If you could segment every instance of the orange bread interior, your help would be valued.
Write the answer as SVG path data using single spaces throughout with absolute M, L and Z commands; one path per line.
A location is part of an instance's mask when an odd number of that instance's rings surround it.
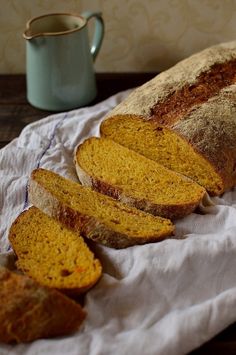
M 166 127 L 156 125 L 154 123 L 134 115 L 116 115 L 104 121 L 101 126 L 101 135 L 111 139 L 118 143 L 127 147 L 157 162 L 170 169 L 189 177 L 204 187 L 211 195 L 218 195 L 223 191 L 224 185 L 222 179 L 209 162 L 202 156 L 194 151 L 194 150 L 187 142 L 174 132 Z
M 181 217 L 191 212 L 201 201 L 205 191 L 202 187 L 188 178 L 176 173 L 153 161 L 109 139 L 92 137 L 88 139 L 76 149 L 75 160 L 78 175 L 82 183 L 90 185 L 96 190 L 121 200 L 124 199 L 126 203 L 138 206 L 143 202 L 141 208 L 151 213 L 156 213 L 164 217 L 170 218 Z M 83 178 L 85 173 L 90 179 Z
M 102 271 L 101 265 L 99 261 L 89 249 L 82 237 L 76 234 L 45 214 L 35 207 L 31 207 L 30 209 L 21 213 L 12 226 L 9 233 L 9 239 L 17 256 L 17 267 L 42 285 L 54 288 L 73 294 L 78 294 L 90 288 L 97 282 L 101 275 Z
M 71 228 L 75 229 L 79 228 L 83 236 L 93 239 L 94 235 L 102 239 L 104 244 L 108 245 L 108 239 L 114 239 L 114 244 L 119 244 L 119 238 L 125 237 L 130 243 L 130 245 L 146 242 L 151 242 L 172 235 L 174 230 L 174 226 L 169 219 L 154 216 L 119 202 L 110 197 L 92 190 L 91 188 L 82 186 L 75 182 L 69 180 L 51 171 L 44 169 L 37 169 L 32 172 L 29 192 L 30 200 L 33 204 L 42 209 L 47 213 L 61 220 Z

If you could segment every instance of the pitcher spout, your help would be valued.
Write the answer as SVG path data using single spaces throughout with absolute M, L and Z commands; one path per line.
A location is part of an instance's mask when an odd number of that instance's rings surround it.
M 30 40 L 36 36 L 37 35 L 34 35 L 32 34 L 30 29 L 28 28 L 24 31 L 23 36 L 23 38 L 27 40 Z
M 73 33 L 82 29 L 86 26 L 87 20 L 79 15 L 75 14 L 56 13 L 54 14 L 49 14 L 36 17 L 28 21 L 26 25 L 26 29 L 23 34 L 23 37 L 28 40 L 30 40 L 36 37 L 43 36 L 55 36 Z
M 24 32 L 23 33 L 23 38 L 27 40 L 32 40 L 32 39 L 43 35 L 43 33 L 35 28 L 35 25 L 32 23 L 36 20 L 34 19 L 30 19 L 26 24 L 26 28 Z

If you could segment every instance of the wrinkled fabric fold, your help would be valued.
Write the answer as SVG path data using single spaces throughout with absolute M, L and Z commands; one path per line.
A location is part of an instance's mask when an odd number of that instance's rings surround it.
M 0 355 L 13 354 L 25 354 L 29 355 L 37 353 L 64 355 L 104 355 L 108 354 L 165 355 L 185 354 L 201 345 L 236 320 L 236 190 L 227 191 L 222 197 L 207 198 L 196 212 L 176 222 L 176 239 L 119 250 L 114 250 L 97 244 L 93 247 L 103 266 L 103 276 L 96 286 L 88 292 L 85 298 L 85 306 L 88 316 L 81 330 L 71 336 L 55 339 L 39 340 L 27 345 L 23 344 L 12 347 L 0 344 Z M 122 100 L 126 97 L 129 90 L 113 96 L 94 106 L 52 115 L 25 127 L 20 136 L 0 151 L 0 246 L 1 250 L 0 263 L 6 265 L 8 258 L 12 258 L 11 248 L 7 236 L 10 225 L 20 212 L 29 206 L 27 191 L 28 180 L 32 170 L 38 167 L 49 169 L 78 182 L 73 161 L 73 152 L 77 144 L 82 143 L 85 138 L 99 135 L 99 126 L 106 114 Z

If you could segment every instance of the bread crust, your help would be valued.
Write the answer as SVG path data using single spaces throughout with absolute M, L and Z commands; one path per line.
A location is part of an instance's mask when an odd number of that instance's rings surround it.
M 160 216 L 165 218 L 174 219 L 181 218 L 193 212 L 202 200 L 204 193 L 200 196 L 198 200 L 190 203 L 174 205 L 160 205 L 151 202 L 145 199 L 140 199 L 128 196 L 123 192 L 121 188 L 116 187 L 106 182 L 100 180 L 94 176 L 90 176 L 79 164 L 79 159 L 75 158 L 79 152 L 80 147 L 79 145 L 75 151 L 74 160 L 75 166 L 78 177 L 83 186 L 87 186 L 92 188 L 96 191 L 107 195 L 123 203 L 141 210 L 145 212 L 153 214 L 155 216 Z
M 232 85 L 222 90 L 217 96 L 210 99 L 206 103 L 199 105 L 187 115 L 174 124 L 171 128 L 182 137 L 201 155 L 210 162 L 223 181 L 224 186 L 223 190 L 230 188 L 236 184 L 236 85 Z
M 133 91 L 129 96 L 112 110 L 106 117 L 107 118 L 119 114 L 119 115 L 130 114 L 144 117 L 148 119 L 152 116 L 152 110 L 158 103 L 163 102 L 173 93 L 180 90 L 186 85 L 190 86 L 196 83 L 197 79 L 202 73 L 210 71 L 211 67 L 217 64 L 226 63 L 236 59 L 236 41 L 229 42 L 210 47 L 187 58 L 179 62 L 169 69 L 159 74 Z
M 58 291 L 41 286 L 27 276 L 12 272 L 3 267 L 0 267 L 0 280 L 1 284 L 0 291 L 1 304 L 0 309 L 0 342 L 11 343 L 29 342 L 41 338 L 45 338 L 69 334 L 77 330 L 85 318 L 86 313 L 81 306 Z
M 105 117 L 106 120 L 115 116 L 131 115 L 149 121 L 154 128 L 165 127 L 176 133 L 180 137 L 193 147 L 192 148 L 209 162 L 222 180 L 224 187 L 218 190 L 220 194 L 227 189 L 233 187 L 236 183 L 236 83 L 236 41 L 233 41 L 208 48 L 180 62 L 173 67 L 157 76 L 153 79 L 132 92 L 128 97 Z M 231 70 L 233 70 L 231 81 L 224 81 L 224 87 L 219 87 L 219 92 L 215 92 L 199 104 L 197 98 L 194 105 L 194 93 L 192 98 L 193 104 L 187 112 L 174 116 L 169 119 L 161 121 L 155 114 L 155 108 L 159 103 L 166 104 L 166 111 L 168 114 L 168 98 L 172 93 L 176 92 L 186 86 L 190 88 L 197 82 L 199 76 L 205 73 L 211 73 L 211 68 L 215 65 L 225 63 L 226 66 L 229 61 L 234 61 Z M 105 136 L 102 123 L 100 131 L 102 136 Z M 217 80 L 221 82 L 220 71 Z M 205 90 L 200 84 L 199 90 Z
M 135 245 L 160 241 L 174 234 L 174 226 L 172 231 L 162 232 L 162 235 L 156 235 L 145 237 L 131 237 L 128 235 L 115 231 L 111 229 L 103 223 L 99 221 L 94 217 L 83 214 L 73 209 L 61 201 L 60 201 L 48 191 L 39 183 L 34 178 L 35 171 L 32 172 L 29 187 L 29 197 L 32 204 L 37 207 L 50 216 L 54 218 L 74 231 L 78 231 L 82 235 L 96 242 L 98 242 L 106 246 L 118 249 L 124 248 Z

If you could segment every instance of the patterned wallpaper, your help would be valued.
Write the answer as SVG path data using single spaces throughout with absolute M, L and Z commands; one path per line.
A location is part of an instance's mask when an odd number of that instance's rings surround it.
M 96 72 L 125 72 L 129 71 L 138 72 L 159 71 L 169 67 L 181 59 L 212 44 L 236 39 L 236 0 L 99 0 L 0 0 L 1 9 L 0 16 L 0 73 L 25 73 L 25 44 L 22 35 L 27 20 L 35 16 L 52 12 L 75 12 L 79 13 L 86 9 L 95 10 L 100 10 L 103 14 L 106 26 L 105 37 L 102 48 L 95 63 Z

